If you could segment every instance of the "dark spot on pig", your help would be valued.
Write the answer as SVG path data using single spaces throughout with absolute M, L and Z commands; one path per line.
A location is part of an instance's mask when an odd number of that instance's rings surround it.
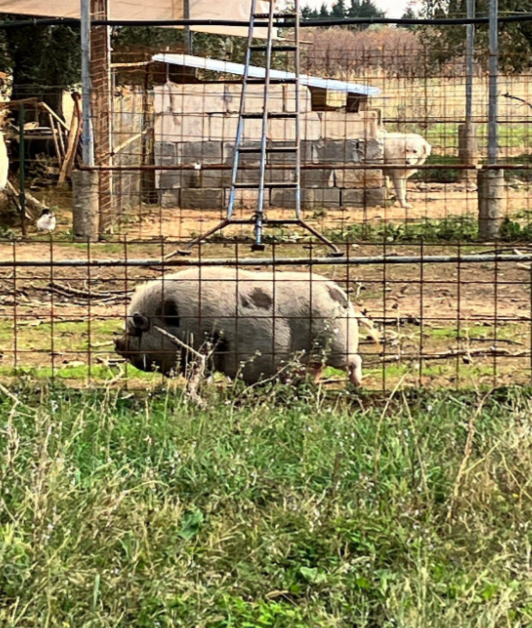
M 213 345 L 213 350 L 212 363 L 214 370 L 223 373 L 225 370 L 225 366 L 227 355 L 229 352 L 229 344 L 226 338 L 221 334 L 216 332 L 211 336 L 211 341 Z
M 245 296 L 241 295 L 240 298 L 241 305 L 246 308 L 251 306 L 249 302 L 246 298 Z
M 157 308 L 155 313 L 157 317 L 161 319 L 166 326 L 171 327 L 180 327 L 180 319 L 178 309 L 176 303 L 172 300 L 164 300 Z
M 259 288 L 255 288 L 250 295 L 251 300 L 252 300 L 256 307 L 264 309 L 269 309 L 272 305 L 272 299 L 269 295 Z
M 339 303 L 344 307 L 347 307 L 348 305 L 346 298 L 342 292 L 337 288 L 333 286 L 327 286 L 330 297 L 335 301 Z

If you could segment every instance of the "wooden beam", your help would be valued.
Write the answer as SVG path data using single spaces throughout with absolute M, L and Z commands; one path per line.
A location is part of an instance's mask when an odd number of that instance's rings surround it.
M 108 26 L 96 26 L 91 28 L 91 83 L 92 87 L 91 98 L 94 141 L 94 157 L 96 166 L 112 166 L 111 149 L 111 74 L 110 51 L 110 32 Z M 111 173 L 100 173 L 99 180 L 99 231 L 101 235 L 112 226 L 114 219 Z M 91 19 L 96 20 L 106 20 L 109 16 L 109 0 L 91 0 Z
M 70 176 L 74 163 L 78 147 L 81 134 L 81 111 L 80 102 L 81 98 L 80 94 L 76 92 L 71 94 L 74 101 L 74 107 L 68 139 L 68 142 L 65 157 L 61 170 L 58 183 L 61 184 L 65 183 L 67 177 Z

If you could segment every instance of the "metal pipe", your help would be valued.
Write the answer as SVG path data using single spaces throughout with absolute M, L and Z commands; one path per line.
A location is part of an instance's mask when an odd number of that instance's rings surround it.
M 488 162 L 491 166 L 497 163 L 498 155 L 498 124 L 497 120 L 498 114 L 498 0 L 490 0 L 489 11 L 489 107 L 488 116 L 489 120 L 488 127 Z
M 21 229 L 24 236 L 26 235 L 26 205 L 25 182 L 25 112 L 25 108 L 24 103 L 21 103 L 19 111 L 19 182 L 20 186 L 19 199 L 21 214 Z
M 474 255 L 395 256 L 340 257 L 292 258 L 244 258 L 240 259 L 210 258 L 193 258 L 164 260 L 144 259 L 87 259 L 13 260 L 0 260 L 0 268 L 43 267 L 159 267 L 232 266 L 284 266 L 347 265 L 417 264 L 460 263 L 487 263 L 532 262 L 532 254 L 515 255 L 478 254 Z
M 356 25 L 387 24 L 422 25 L 442 25 L 457 26 L 469 24 L 484 24 L 489 23 L 489 17 L 476 17 L 471 19 L 463 18 L 424 19 L 418 18 L 352 18 L 330 19 L 307 19 L 300 22 L 302 28 Z M 193 26 L 220 26 L 249 27 L 249 22 L 244 20 L 204 19 L 193 19 L 189 20 L 93 20 L 91 25 L 118 27 L 122 26 L 141 27 L 183 27 L 188 25 Z M 63 25 L 78 26 L 80 21 L 76 18 L 44 18 L 40 19 L 17 20 L 6 22 L 0 22 L 0 30 L 25 27 Z M 500 17 L 498 21 L 502 23 L 525 22 L 532 21 L 532 13 L 515 14 Z M 274 26 L 280 28 L 291 28 L 295 26 L 295 20 L 285 19 L 279 19 L 274 22 Z M 269 23 L 265 21 L 257 21 L 254 26 L 266 28 Z
M 193 36 L 189 23 L 184 27 L 185 35 L 185 53 L 191 55 L 193 50 Z M 190 0 L 184 0 L 184 17 L 186 21 L 190 20 Z
M 83 163 L 88 166 L 94 166 L 94 143 L 91 114 L 91 81 L 90 72 L 91 58 L 90 35 L 91 25 L 90 4 L 90 0 L 81 0 L 81 42 L 82 64 L 82 141 Z
M 182 165 L 161 165 L 145 164 L 147 165 L 113 166 L 96 166 L 90 167 L 84 166 L 80 166 L 79 170 L 98 171 L 137 171 L 150 170 L 157 171 L 161 170 L 168 171 L 180 171 L 195 170 L 195 166 L 190 164 Z M 416 170 L 433 169 L 449 170 L 478 169 L 477 166 L 464 164 L 440 164 L 434 163 L 430 164 L 415 165 Z M 373 164 L 341 163 L 333 165 L 335 170 L 383 170 L 383 164 Z M 497 166 L 491 166 L 486 164 L 482 166 L 483 170 L 492 168 L 511 170 L 527 170 L 532 168 L 532 164 L 497 164 Z M 232 170 L 232 166 L 227 164 L 207 164 L 202 167 L 202 171 L 207 171 Z M 313 170 L 332 169 L 327 167 L 326 164 L 301 164 L 301 170 Z M 279 164 L 270 170 L 279 170 L 277 171 L 289 170 L 293 171 L 293 165 Z M 256 170 L 258 166 L 243 164 L 239 166 L 239 170 Z M 396 169 L 404 170 L 405 166 L 396 164 L 395 165 L 387 164 L 385 169 L 390 170 Z
M 472 113 L 474 61 L 474 51 L 475 27 L 473 23 L 471 23 L 466 25 L 466 39 L 467 43 L 466 48 L 466 58 L 467 62 L 466 67 L 466 123 L 470 125 L 472 121 Z M 467 0 L 467 19 L 474 18 L 475 14 L 475 0 Z

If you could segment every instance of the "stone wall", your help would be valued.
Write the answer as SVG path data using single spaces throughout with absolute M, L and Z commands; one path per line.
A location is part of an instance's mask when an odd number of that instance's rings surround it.
M 162 170 L 157 173 L 156 184 L 163 206 L 196 209 L 219 209 L 227 206 L 231 181 L 231 170 L 207 170 L 208 165 L 223 164 L 232 166 L 237 128 L 241 86 L 232 84 L 166 85 L 155 88 L 154 100 L 155 118 L 155 163 L 162 166 L 200 164 L 201 170 Z M 377 114 L 373 111 L 355 113 L 311 111 L 310 91 L 302 86 L 300 111 L 302 207 L 307 208 L 322 208 L 372 206 L 382 204 L 385 199 L 385 188 L 381 169 L 344 170 L 341 166 L 346 163 L 377 164 L 382 163 L 383 147 L 379 139 Z M 294 120 L 276 120 L 268 121 L 267 138 L 277 146 L 292 145 L 294 138 Z M 294 111 L 294 86 L 270 86 L 268 110 L 286 112 Z M 268 171 L 267 182 L 290 182 L 293 176 L 294 154 L 270 154 L 270 163 L 289 168 Z M 252 169 L 239 170 L 239 183 L 258 183 L 258 154 L 241 154 L 240 163 Z M 294 191 L 289 189 L 270 189 L 266 201 L 267 205 L 282 208 L 294 207 Z M 244 146 L 259 146 L 262 133 L 262 120 L 245 120 Z M 263 86 L 249 86 L 249 95 L 246 100 L 246 112 L 261 112 L 263 104 Z M 250 189 L 237 191 L 237 206 L 255 207 L 258 191 Z M 307 164 L 313 169 L 304 169 Z

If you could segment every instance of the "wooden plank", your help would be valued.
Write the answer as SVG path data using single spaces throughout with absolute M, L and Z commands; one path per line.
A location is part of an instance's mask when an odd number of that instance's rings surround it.
M 55 126 L 53 116 L 49 115 L 50 126 L 52 133 L 55 149 L 59 167 L 60 169 L 62 166 L 62 157 L 57 136 L 56 128 Z
M 80 102 L 81 98 L 80 94 L 76 93 L 71 94 L 74 101 L 74 109 L 68 138 L 68 142 L 65 157 L 59 178 L 59 184 L 65 183 L 67 177 L 70 176 L 75 160 L 81 134 L 81 107 Z

